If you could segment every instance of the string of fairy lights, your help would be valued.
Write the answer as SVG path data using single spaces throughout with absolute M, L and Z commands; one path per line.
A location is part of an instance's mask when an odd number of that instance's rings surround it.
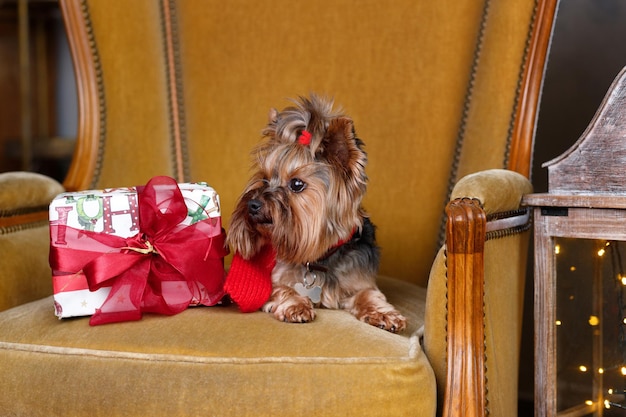
M 626 275 L 623 268 L 620 249 L 619 246 L 620 242 L 616 241 L 607 241 L 604 247 L 609 249 L 611 260 L 611 268 L 615 291 L 617 294 L 617 303 L 618 307 L 617 311 L 619 324 L 618 331 L 618 344 L 622 357 L 621 365 L 619 365 L 619 370 L 622 376 L 626 377 L 626 314 L 624 302 L 624 293 L 626 290 Z M 614 402 L 608 398 L 604 400 L 604 405 L 607 409 L 613 407 L 626 410 L 626 404 Z M 611 397 L 617 394 L 626 395 L 626 385 L 620 389 L 610 388 L 606 391 Z M 597 255 L 602 257 L 606 252 L 606 248 L 604 252 L 598 251 Z
M 603 353 L 599 353 L 600 363 L 591 363 L 578 364 L 576 371 L 589 376 L 596 381 L 610 380 L 611 386 L 604 387 L 603 383 L 597 384 L 603 389 L 599 398 L 585 400 L 586 406 L 592 406 L 596 403 L 601 403 L 605 409 L 626 410 L 626 271 L 623 266 L 620 242 L 616 241 L 605 241 L 593 247 L 595 260 L 592 268 L 609 269 L 610 281 L 611 285 L 601 290 L 599 306 L 594 307 L 603 311 L 592 311 L 587 320 L 587 324 L 593 329 L 592 334 L 597 335 L 601 338 L 605 337 L 610 348 L 616 347 L 617 351 L 610 360 L 612 363 L 604 363 L 606 359 Z M 556 325 L 560 328 L 568 319 L 557 316 Z M 562 254 L 563 249 L 559 243 L 554 246 L 555 255 Z M 577 271 L 576 265 L 572 265 L 567 268 L 572 273 Z M 564 299 L 574 300 L 576 296 L 564 294 Z M 567 349 L 559 351 L 566 357 L 569 353 Z M 609 324 L 617 328 L 604 329 Z M 579 338 L 575 336 L 576 342 L 583 343 Z M 600 349 L 604 350 L 601 340 Z M 570 290 L 576 285 L 570 284 Z M 577 346 L 569 350 L 578 350 Z M 589 297 L 589 293 L 582 296 Z M 597 345 L 592 349 L 598 349 Z

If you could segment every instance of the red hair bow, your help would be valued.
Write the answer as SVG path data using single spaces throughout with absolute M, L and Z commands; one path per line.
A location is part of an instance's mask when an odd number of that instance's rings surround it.
M 308 146 L 310 144 L 312 135 L 311 134 L 311 133 L 306 130 L 303 130 L 301 134 L 298 138 L 298 142 L 302 145 L 304 146 Z

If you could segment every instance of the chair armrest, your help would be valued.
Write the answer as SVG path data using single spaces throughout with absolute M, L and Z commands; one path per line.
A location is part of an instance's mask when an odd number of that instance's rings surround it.
M 532 186 L 526 177 L 513 171 L 501 169 L 491 169 L 468 175 L 459 180 L 455 186 L 451 194 L 450 201 L 463 198 L 470 198 L 479 200 L 483 209 L 488 216 L 498 213 L 509 212 L 519 209 L 521 200 L 521 196 L 532 192 Z
M 50 270 L 48 264 L 49 233 L 48 222 L 48 207 L 51 200 L 58 194 L 64 191 L 62 186 L 57 181 L 39 174 L 24 172 L 0 173 L 0 254 L 0 311 L 51 294 Z
M 27 224 L 48 219 L 48 205 L 55 196 L 64 191 L 63 186 L 53 179 L 43 175 L 29 172 L 9 172 L 0 174 L 0 228 L 5 234 L 11 227 L 22 227 Z
M 492 329 L 487 330 L 485 295 L 486 281 L 499 278 L 485 275 L 485 242 L 491 238 L 506 236 L 528 229 L 528 212 L 519 211 L 521 196 L 533 190 L 529 182 L 523 175 L 508 170 L 487 170 L 460 179 L 452 194 L 452 198 L 446 209 L 447 218 L 446 231 L 446 293 L 447 305 L 446 330 L 445 391 L 443 395 L 442 416 L 447 417 L 457 416 L 472 417 L 486 416 L 488 410 L 486 363 L 496 367 L 493 360 L 485 362 L 490 348 L 492 356 L 496 347 L 494 340 L 501 340 L 500 336 L 485 335 L 496 331 Z M 524 272 L 511 268 L 516 279 L 523 279 Z M 516 400 L 516 397 L 497 401 L 498 405 Z M 520 242 L 519 251 L 523 252 L 520 256 L 525 257 L 524 241 Z M 491 385 L 490 398 L 500 387 Z M 518 388 L 516 384 L 513 390 L 504 390 L 508 396 Z M 518 299 L 519 294 L 511 294 L 512 298 Z

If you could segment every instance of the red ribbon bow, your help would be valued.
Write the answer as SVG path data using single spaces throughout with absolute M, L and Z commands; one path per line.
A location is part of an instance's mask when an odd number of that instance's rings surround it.
M 227 252 L 223 245 L 224 233 L 216 220 L 208 218 L 188 226 L 180 224 L 185 220 L 188 210 L 176 181 L 168 177 L 153 177 L 145 187 L 137 187 L 140 233 L 127 239 L 109 234 L 80 230 L 65 226 L 64 232 L 68 243 L 68 247 L 51 247 L 50 262 L 55 274 L 59 271 L 83 272 L 91 291 L 110 285 L 111 290 L 106 300 L 90 319 L 91 325 L 141 319 L 142 312 L 148 312 L 171 315 L 179 313 L 188 307 L 195 294 L 207 292 L 214 305 L 223 297 L 223 259 Z

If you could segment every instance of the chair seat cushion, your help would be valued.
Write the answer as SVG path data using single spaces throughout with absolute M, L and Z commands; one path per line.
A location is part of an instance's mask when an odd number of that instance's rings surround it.
M 350 415 L 409 415 L 434 416 L 436 399 L 434 374 L 421 348 L 417 329 L 422 326 L 425 290 L 398 280 L 380 277 L 379 287 L 407 317 L 410 326 L 402 335 L 392 334 L 360 322 L 344 311 L 318 310 L 316 321 L 306 324 L 284 324 L 261 312 L 242 314 L 235 306 L 191 308 L 173 317 L 146 315 L 140 321 L 89 327 L 88 318 L 58 320 L 54 315 L 51 297 L 23 305 L 0 313 L 0 409 L 2 415 L 54 416 L 177 415 L 301 415 L 329 416 Z

